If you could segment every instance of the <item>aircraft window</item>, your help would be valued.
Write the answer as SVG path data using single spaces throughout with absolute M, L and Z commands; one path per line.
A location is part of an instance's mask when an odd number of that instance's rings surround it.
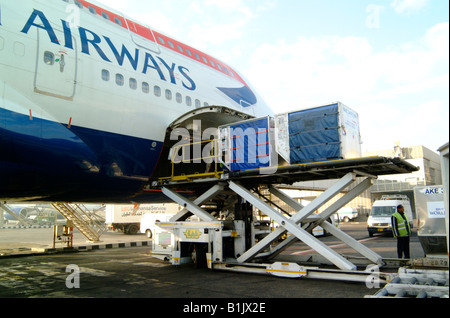
M 207 59 L 203 56 L 202 57 L 203 60 L 207 65 L 208 63 Z
M 55 56 L 52 52 L 48 51 L 45 51 L 44 54 L 44 63 L 47 65 L 53 65 L 55 61 Z
M 109 15 L 107 13 L 103 12 L 101 12 L 101 14 L 103 17 L 104 18 L 108 20 L 109 20 Z
M 142 89 L 143 93 L 144 93 L 148 94 L 150 91 L 150 87 L 148 83 L 147 82 L 143 82 L 142 85 Z
M 165 45 L 165 42 L 163 38 L 159 36 L 158 35 L 158 39 L 161 44 Z
M 175 48 L 174 44 L 170 41 L 168 41 L 169 46 L 173 49 Z
M 109 81 L 110 79 L 110 72 L 107 70 L 103 69 L 102 72 L 102 79 L 105 81 Z
M 200 60 L 200 56 L 198 54 L 194 52 L 195 57 L 199 60 Z
M 181 104 L 182 102 L 182 95 L 179 93 L 177 93 L 176 96 L 176 101 Z
M 96 9 L 94 7 L 90 6 L 88 8 L 91 13 L 96 14 L 97 14 Z
M 166 99 L 168 100 L 172 100 L 172 94 L 171 90 L 167 89 L 166 88 L 165 95 Z
M 226 67 L 223 68 L 226 74 L 230 74 L 229 73 Z
M 115 17 L 114 18 L 114 22 L 119 25 L 122 26 L 122 22 L 119 18 Z
M 206 101 L 204 104 L 205 107 L 208 107 L 209 105 Z
M 210 64 L 214 67 L 215 67 L 215 63 L 211 60 L 210 59 Z
M 161 88 L 158 86 L 154 86 L 154 95 L 158 97 L 162 96 L 161 95 Z
M 229 71 L 231 75 L 232 76 L 234 77 L 235 76 L 233 72 L 231 70 Z
M 186 53 L 190 56 L 192 57 L 192 54 L 190 50 L 188 49 L 186 49 Z
M 81 10 L 83 7 L 83 5 L 80 1 L 76 0 L 75 3 Z
M 123 86 L 124 84 L 124 76 L 120 74 L 116 74 L 116 84 L 120 86 Z
M 190 96 L 186 96 L 186 105 L 188 106 L 192 106 L 192 100 Z
M 178 50 L 182 53 L 184 52 L 182 47 L 179 45 L 177 45 Z
M 216 64 L 220 71 L 222 71 L 222 69 L 220 65 L 218 64 Z
M 133 78 L 130 78 L 129 83 L 130 88 L 134 90 L 138 89 L 137 88 L 137 80 Z
M 201 103 L 200 100 L 196 99 L 195 102 L 195 106 L 196 108 L 200 108 L 201 107 Z

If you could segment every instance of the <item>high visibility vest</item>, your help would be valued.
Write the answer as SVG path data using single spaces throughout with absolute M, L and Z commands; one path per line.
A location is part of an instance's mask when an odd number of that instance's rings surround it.
M 401 215 L 399 212 L 395 212 L 392 216 L 392 226 L 394 237 L 405 237 L 410 235 L 411 231 L 409 221 L 406 215 L 406 214 Z M 394 217 L 395 218 L 397 226 L 395 229 Z

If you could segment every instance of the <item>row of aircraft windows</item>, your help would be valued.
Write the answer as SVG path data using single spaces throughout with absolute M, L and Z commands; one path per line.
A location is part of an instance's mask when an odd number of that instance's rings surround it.
M 228 75 L 235 77 L 234 73 L 226 67 L 207 59 L 205 56 L 201 55 L 201 56 L 196 52 L 192 52 L 189 48 L 180 46 L 182 45 L 176 44 L 176 48 L 174 43 L 168 39 L 165 39 L 161 36 L 157 36 L 158 40 L 161 45 L 166 45 L 166 41 L 168 46 L 174 50 L 178 50 L 180 52 L 184 54 L 185 53 L 191 57 L 210 65 L 215 68 L 217 67 L 220 71 L 224 72 Z M 88 10 L 93 14 L 99 14 L 107 20 L 112 21 L 120 26 L 124 26 L 122 20 L 115 16 L 114 15 L 112 20 L 107 12 L 103 11 L 99 13 L 96 11 L 98 10 L 89 4 Z M 74 2 L 80 9 L 84 8 L 83 4 L 80 1 L 76 0 Z M 69 3 L 69 0 L 62 0 L 65 2 Z
M 194 106 L 197 108 L 203 107 L 202 104 L 199 99 L 192 100 L 191 96 L 185 96 L 185 102 L 187 106 Z M 125 78 L 122 74 L 118 73 L 115 76 L 115 83 L 119 86 L 125 86 Z M 138 90 L 138 81 L 134 78 L 129 78 L 128 84 L 130 89 L 134 90 Z M 109 71 L 104 68 L 101 73 L 102 80 L 108 82 L 111 80 L 111 75 Z M 144 94 L 150 94 L 150 85 L 146 82 L 141 82 L 141 89 Z M 159 86 L 155 85 L 153 88 L 153 94 L 157 97 L 162 97 L 162 91 Z M 173 100 L 173 94 L 170 89 L 166 89 L 164 93 L 167 100 Z M 175 99 L 177 103 L 182 104 L 183 102 L 183 96 L 179 93 L 175 93 Z M 203 106 L 209 106 L 209 104 L 205 102 Z
M 101 11 L 100 13 L 102 17 L 106 19 L 111 21 L 109 14 L 107 12 Z M 121 26 L 123 26 L 123 24 L 121 20 L 117 17 L 113 17 L 113 21 L 117 24 Z M 88 10 L 93 14 L 98 14 L 96 9 L 92 6 L 88 6 Z M 85 8 L 84 7 L 82 3 L 80 1 L 76 0 L 73 2 L 81 9 Z M 69 3 L 71 2 L 68 0 L 63 0 L 64 2 Z
M 234 77 L 234 73 L 230 70 L 229 70 L 224 66 L 219 65 L 221 64 L 215 63 L 211 60 L 207 61 L 209 60 L 203 56 L 201 56 L 197 53 L 195 52 L 191 52 L 188 48 L 184 48 L 180 45 L 177 44 L 176 48 L 174 44 L 169 40 L 167 40 L 167 44 L 173 49 L 177 49 L 182 53 L 187 53 L 190 57 L 194 57 L 194 55 L 197 60 L 203 60 L 204 63 L 208 64 L 208 63 L 213 67 L 217 67 L 220 71 L 224 71 L 225 73 Z M 165 40 L 160 36 L 158 36 L 158 40 L 161 44 L 166 45 L 166 40 Z

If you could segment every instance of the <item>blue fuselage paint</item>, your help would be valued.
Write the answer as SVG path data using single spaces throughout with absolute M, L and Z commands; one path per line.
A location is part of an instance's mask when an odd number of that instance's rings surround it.
M 122 192 L 131 195 L 139 191 L 151 175 L 158 161 L 162 148 L 162 143 L 128 136 L 104 132 L 75 126 L 69 128 L 65 125 L 8 111 L 0 108 L 0 173 L 3 177 L 0 186 L 0 193 L 5 197 L 26 196 L 26 193 L 20 192 L 20 187 L 28 189 L 31 198 L 37 193 L 44 197 L 48 195 L 49 200 L 58 198 L 58 194 L 71 197 L 76 201 L 78 195 L 88 201 L 91 193 L 98 197 L 100 191 L 104 194 L 105 200 L 114 193 Z M 55 192 L 55 185 L 61 189 Z M 29 186 L 23 187 L 24 183 Z

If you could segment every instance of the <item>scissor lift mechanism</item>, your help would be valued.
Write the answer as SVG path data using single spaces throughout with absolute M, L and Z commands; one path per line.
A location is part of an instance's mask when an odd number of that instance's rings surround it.
M 358 270 L 358 266 L 366 266 L 372 264 L 380 267 L 395 260 L 387 260 L 328 222 L 327 220 L 338 210 L 370 187 L 378 175 L 416 172 L 416 168 L 400 158 L 370 157 L 364 158 L 297 165 L 277 168 L 275 172 L 265 173 L 264 169 L 236 173 L 224 172 L 220 178 L 214 177 L 164 179 L 152 185 L 159 187 L 166 196 L 185 208 L 166 223 L 157 224 L 162 230 L 171 232 L 173 250 L 165 253 L 175 266 L 190 258 L 183 249 L 207 242 L 207 266 L 212 269 L 269 274 L 285 277 L 305 277 L 365 282 L 373 271 Z M 254 227 L 246 228 L 244 220 L 224 221 L 214 216 L 200 206 L 217 198 L 225 192 L 230 193 L 253 206 L 269 217 L 280 226 L 257 242 Z M 305 207 L 273 186 L 277 184 L 320 179 L 338 179 L 336 183 L 330 187 Z M 312 231 L 318 225 L 359 253 L 362 257 L 348 257 L 336 252 L 313 235 Z M 302 241 L 319 254 L 314 259 L 315 266 L 317 262 L 332 266 L 321 267 L 308 265 L 308 260 L 301 257 L 296 261 L 291 254 L 287 262 L 280 253 L 297 240 Z M 297 212 L 290 217 L 275 209 L 263 199 L 250 190 L 266 186 L 270 193 L 291 207 Z M 224 253 L 224 240 L 234 240 L 234 258 Z M 343 191 L 349 188 L 345 194 L 319 214 L 313 213 Z M 190 190 L 196 193 L 203 192 L 193 201 L 180 193 Z M 389 282 L 393 276 L 388 273 L 377 273 L 377 278 L 382 282 Z M 156 237 L 153 244 L 155 257 L 162 250 Z M 191 213 L 199 218 L 201 222 L 184 222 Z M 291 234 L 279 244 L 279 238 L 286 233 Z M 251 244 L 245 244 L 245 240 L 250 237 Z M 305 266 L 299 265 L 306 261 Z

